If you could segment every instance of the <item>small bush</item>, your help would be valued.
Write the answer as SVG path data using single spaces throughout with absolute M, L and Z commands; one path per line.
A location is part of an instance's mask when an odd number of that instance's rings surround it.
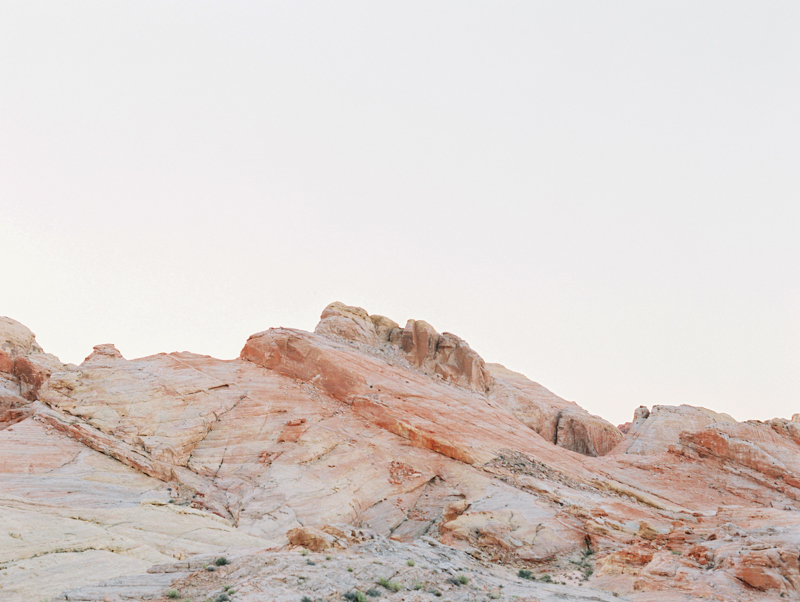
M 216 601 L 217 602 L 230 602 L 230 598 L 226 593 L 222 593 L 217 596 Z
M 546 574 L 541 577 L 541 581 L 545 582 L 546 583 L 551 583 L 553 582 L 552 577 L 548 574 Z
M 312 566 L 316 564 L 315 562 L 309 559 L 306 559 L 306 564 L 308 565 L 312 565 Z
M 177 599 L 179 597 L 179 593 L 178 590 L 174 589 L 169 589 L 166 593 L 167 598 L 173 599 Z
M 402 587 L 399 583 L 387 580 L 386 578 L 382 578 L 378 580 L 378 584 L 387 589 L 393 592 L 401 591 Z
M 535 577 L 531 571 L 527 569 L 520 569 L 518 572 L 518 577 L 528 580 L 535 580 Z
M 304 556 L 308 556 L 309 554 L 309 550 L 307 549 L 302 549 L 301 554 Z
M 344 594 L 344 597 L 351 602 L 366 602 L 366 597 L 364 593 L 358 590 L 353 590 L 355 591 L 348 592 Z
M 207 571 L 208 571 L 212 572 L 216 570 L 216 569 L 213 565 L 209 565 L 205 567 Z
M 326 558 L 327 561 L 328 559 L 328 561 L 332 559 L 332 556 L 328 555 L 324 558 Z
M 215 560 L 214 564 L 217 566 L 224 566 L 229 564 L 229 562 L 226 557 L 220 557 Z
M 301 602 L 313 602 L 311 598 L 308 596 L 303 596 L 301 600 Z
M 381 577 L 378 581 L 378 585 L 384 587 L 390 591 L 395 592 L 399 592 L 404 587 L 395 581 L 390 581 L 385 577 Z
M 413 559 L 409 559 L 406 564 L 410 567 L 414 567 L 415 566 L 415 562 Z
M 347 571 L 352 573 L 355 570 L 351 567 L 349 567 L 348 566 Z
M 371 589 L 367 590 L 366 594 L 371 597 L 378 597 L 382 594 L 381 593 L 378 589 L 374 588 L 369 588 Z
M 469 581 L 469 578 L 462 574 L 463 575 L 459 575 L 457 579 L 462 585 L 466 585 Z
M 413 589 L 416 590 L 420 590 L 424 587 L 423 583 L 419 582 L 415 582 L 413 586 Z

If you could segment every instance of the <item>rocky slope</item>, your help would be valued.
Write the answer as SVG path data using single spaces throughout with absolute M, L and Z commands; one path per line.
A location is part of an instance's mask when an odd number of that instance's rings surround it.
M 800 419 L 738 423 L 726 415 L 690 406 L 639 408 L 626 433 L 521 375 L 485 361 L 461 339 L 416 319 L 401 326 L 387 318 L 335 302 L 325 309 L 314 334 L 282 327 L 251 335 L 237 360 L 224 360 L 183 352 L 125 360 L 113 345 L 98 345 L 80 366 L 66 365 L 42 351 L 24 325 L 0 318 L 0 599 L 161 600 L 171 588 L 183 599 L 286 600 L 343 600 L 359 591 L 401 600 L 570 600 L 762 600 L 800 597 Z M 217 567 L 213 561 L 222 556 L 233 563 Z

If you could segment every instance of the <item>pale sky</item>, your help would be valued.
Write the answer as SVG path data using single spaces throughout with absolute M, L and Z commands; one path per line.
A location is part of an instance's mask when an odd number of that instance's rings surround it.
M 463 337 L 486 359 L 518 371 L 616 424 L 630 419 L 637 405 L 688 403 L 730 413 L 739 420 L 792 416 L 800 405 L 800 2 L 229 2 L 41 2 L 25 0 L 0 3 L 0 311 L 32 328 L 44 349 L 77 364 L 99 343 L 115 343 L 126 358 L 179 350 L 236 358 L 248 335 L 278 325 L 312 330 L 324 306 L 335 299 L 400 321 L 416 318 Z

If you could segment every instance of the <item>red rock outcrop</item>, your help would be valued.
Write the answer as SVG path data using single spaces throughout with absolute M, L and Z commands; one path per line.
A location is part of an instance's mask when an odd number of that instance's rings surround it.
M 387 318 L 339 303 L 325 309 L 315 334 L 280 327 L 250 336 L 238 359 L 225 361 L 184 352 L 126 360 L 113 345 L 98 345 L 80 366 L 64 365 L 41 351 L 27 328 L 8 320 L 0 344 L 0 394 L 27 414 L 0 432 L 0 597 L 14 601 L 57 594 L 66 587 L 137 574 L 155 563 L 153 592 L 166 591 L 165 571 L 174 570 L 201 587 L 208 575 L 195 555 L 240 552 L 258 560 L 260 550 L 288 545 L 356 558 L 359 545 L 373 553 L 408 554 L 417 541 L 447 552 L 424 560 L 451 577 L 447 596 L 464 601 L 475 593 L 456 578 L 458 567 L 474 566 L 483 592 L 553 599 L 563 596 L 611 601 L 612 593 L 633 600 L 766 600 L 800 595 L 800 419 L 738 423 L 726 415 L 688 406 L 639 407 L 627 434 L 523 376 L 483 360 L 461 340 L 413 319 L 403 329 Z M 228 574 L 256 587 L 270 587 L 239 566 Z M 69 599 L 102 600 L 105 588 L 84 588 Z M 513 566 L 513 574 L 493 572 L 491 562 Z M 411 570 L 407 556 L 390 561 Z M 284 599 L 303 597 L 292 588 Z
M 449 333 L 439 334 L 429 323 L 419 320 L 408 320 L 404 329 L 388 318 L 378 315 L 369 315 L 363 308 L 347 306 L 340 302 L 334 302 L 325 308 L 314 332 L 327 336 L 380 348 L 389 345 L 401 350 L 409 363 L 427 374 L 438 376 L 447 381 L 481 392 L 486 392 L 491 380 L 483 360 L 465 341 Z
M 39 389 L 54 371 L 63 370 L 63 365 L 53 356 L 45 353 L 36 342 L 34 333 L 18 322 L 9 318 L 0 316 L 0 430 L 25 418 L 31 414 L 29 403 L 35 399 Z
M 564 400 L 537 383 L 530 381 L 525 376 L 507 369 L 499 364 L 488 364 L 488 369 L 493 379 L 489 394 L 491 400 L 510 410 L 516 418 L 541 435 L 544 439 L 564 448 L 589 456 L 603 456 L 615 447 L 622 439 L 622 433 L 610 423 L 600 417 L 592 415 L 575 403 Z

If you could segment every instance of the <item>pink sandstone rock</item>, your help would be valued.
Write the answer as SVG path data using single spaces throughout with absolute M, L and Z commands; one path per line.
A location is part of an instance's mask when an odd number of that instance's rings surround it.
M 411 572 L 404 555 L 424 543 L 446 575 L 477 563 L 469 580 L 487 591 L 550 601 L 560 596 L 610 601 L 618 595 L 635 601 L 712 599 L 757 601 L 800 596 L 800 461 L 800 418 L 738 423 L 725 415 L 690 406 L 638 408 L 628 434 L 519 374 L 483 360 L 457 336 L 440 334 L 423 321 L 409 321 L 403 329 L 387 318 L 337 303 L 325 309 L 315 334 L 276 328 L 250 336 L 238 359 L 225 361 L 186 352 L 126 360 L 113 345 L 98 345 L 80 367 L 64 365 L 41 350 L 28 330 L 11 320 L 0 322 L 0 396 L 8 411 L 25 411 L 0 427 L 0 567 L 0 597 L 13 601 L 55 595 L 68 587 L 78 587 L 69 599 L 92 600 L 134 594 L 125 578 L 158 596 L 171 584 L 166 571 L 175 571 L 178 586 L 204 588 L 211 578 L 199 559 L 239 550 L 251 563 L 224 574 L 242 580 L 242 597 L 276 584 L 259 578 L 263 549 L 298 545 L 358 564 L 360 546 Z M 514 577 L 520 568 L 566 583 L 550 585 Z M 441 580 L 453 600 L 466 600 L 472 589 Z M 98 579 L 116 579 L 117 586 L 90 587 L 93 562 Z M 299 600 L 305 590 L 289 588 L 284 599 Z M 485 571 L 501 571 L 484 583 Z M 312 570 L 326 571 L 320 558 Z

